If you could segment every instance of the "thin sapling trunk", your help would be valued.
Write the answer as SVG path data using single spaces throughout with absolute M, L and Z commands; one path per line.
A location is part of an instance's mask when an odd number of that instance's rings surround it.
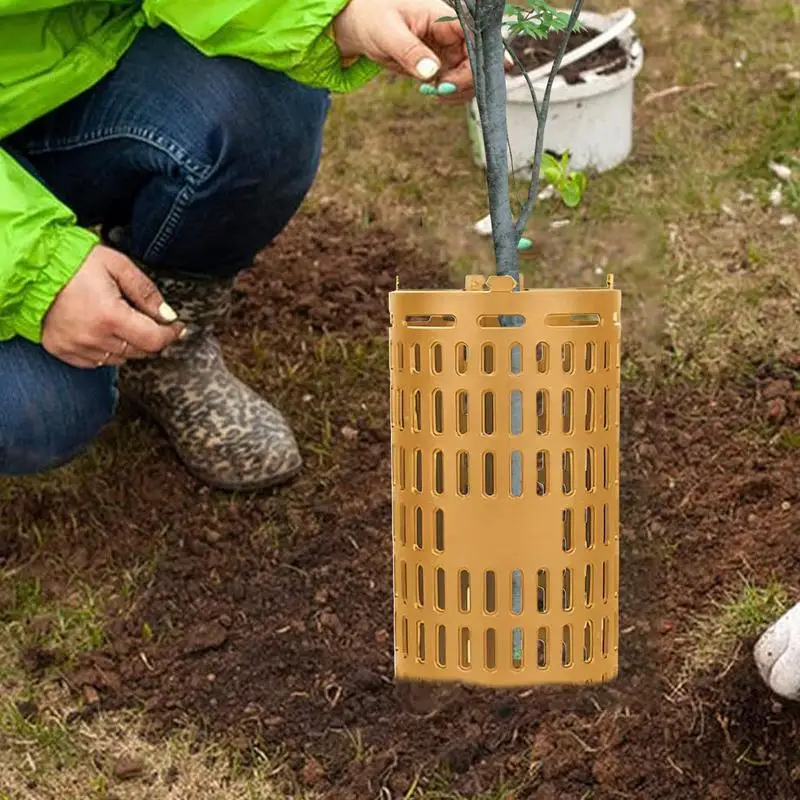
M 552 89 L 565 52 L 570 34 L 578 22 L 584 0 L 574 0 L 569 16 L 556 11 L 541 0 L 527 0 L 527 8 L 509 5 L 501 0 L 450 0 L 464 31 L 475 82 L 477 103 L 486 157 L 486 176 L 497 274 L 513 276 L 519 289 L 519 244 L 526 225 L 534 209 L 538 194 L 544 146 L 544 136 Z M 508 145 L 506 76 L 505 65 L 506 51 L 522 70 L 530 89 L 537 126 L 531 185 L 518 219 L 514 220 L 510 197 L 509 173 L 506 149 Z M 517 18 L 510 26 L 511 32 L 544 37 L 552 30 L 564 30 L 565 34 L 559 48 L 541 101 L 536 96 L 535 89 L 524 68 L 504 39 L 504 28 L 508 16 Z M 514 392 L 511 402 L 511 430 L 522 430 L 522 394 Z M 512 613 L 522 613 L 521 574 L 516 570 L 512 577 Z M 511 493 L 518 497 L 522 492 L 522 465 L 519 460 L 511 459 Z M 523 655 L 522 629 L 516 628 L 512 640 L 514 662 L 522 663 Z M 511 348 L 511 369 L 514 374 L 521 372 L 522 350 L 519 344 Z M 499 320 L 504 327 L 518 327 L 522 321 L 514 316 L 504 316 Z M 537 662 L 541 665 L 542 654 L 537 652 Z

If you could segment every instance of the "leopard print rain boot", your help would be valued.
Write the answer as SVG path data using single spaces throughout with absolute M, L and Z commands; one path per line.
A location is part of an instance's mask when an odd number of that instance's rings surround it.
M 164 429 L 179 457 L 192 474 L 211 486 L 231 490 L 251 490 L 267 488 L 287 481 L 300 470 L 302 463 L 295 437 L 281 413 L 232 374 L 226 366 L 213 328 L 227 317 L 231 305 L 233 280 L 224 281 L 155 275 L 154 279 L 164 297 L 188 328 L 188 334 L 153 359 L 130 361 L 120 370 L 120 387 L 122 395 L 129 398 Z

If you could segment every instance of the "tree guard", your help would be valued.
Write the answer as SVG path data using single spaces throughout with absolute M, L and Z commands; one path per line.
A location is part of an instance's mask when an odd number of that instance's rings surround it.
M 391 399 L 395 670 L 398 678 L 498 686 L 604 682 L 616 676 L 618 668 L 620 299 L 610 275 L 606 289 L 527 289 L 510 276 L 468 276 L 464 290 L 396 291 L 390 294 Z

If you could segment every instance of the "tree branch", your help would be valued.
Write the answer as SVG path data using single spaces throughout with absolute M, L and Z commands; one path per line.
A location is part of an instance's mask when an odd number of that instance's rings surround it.
M 538 193 L 540 180 L 541 164 L 544 147 L 544 138 L 553 85 L 558 74 L 570 36 L 577 22 L 583 6 L 583 0 L 575 0 L 572 9 L 569 20 L 557 52 L 553 67 L 550 73 L 538 116 L 537 134 L 532 169 L 532 178 L 527 200 L 515 225 L 515 232 L 518 242 L 534 209 Z

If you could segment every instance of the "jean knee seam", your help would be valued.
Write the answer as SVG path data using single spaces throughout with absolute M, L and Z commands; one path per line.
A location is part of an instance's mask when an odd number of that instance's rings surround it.
M 168 244 L 179 224 L 181 217 L 193 198 L 195 191 L 194 187 L 187 183 L 178 193 L 154 238 L 143 253 L 142 258 L 145 263 L 161 255 Z
M 190 179 L 204 181 L 212 171 L 212 165 L 202 164 L 191 157 L 186 149 L 169 137 L 147 128 L 135 126 L 126 126 L 119 128 L 104 128 L 79 135 L 52 139 L 37 145 L 26 145 L 25 152 L 27 156 L 46 155 L 52 153 L 67 152 L 96 144 L 100 144 L 118 139 L 128 139 L 149 145 L 158 150 L 187 171 Z

